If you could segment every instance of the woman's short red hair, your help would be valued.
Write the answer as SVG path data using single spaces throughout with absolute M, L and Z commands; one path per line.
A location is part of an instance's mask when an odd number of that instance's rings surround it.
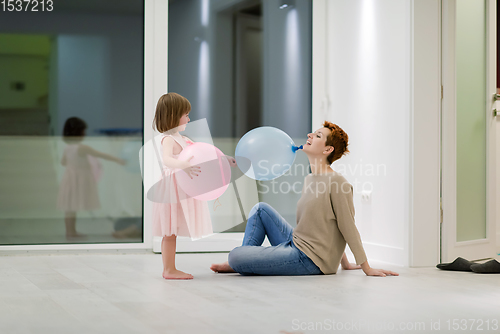
M 324 121 L 323 126 L 331 130 L 331 133 L 327 137 L 325 145 L 334 147 L 334 151 L 326 158 L 331 165 L 335 161 L 341 158 L 345 154 L 349 153 L 348 146 L 348 135 L 336 124 L 332 123 L 328 121 Z

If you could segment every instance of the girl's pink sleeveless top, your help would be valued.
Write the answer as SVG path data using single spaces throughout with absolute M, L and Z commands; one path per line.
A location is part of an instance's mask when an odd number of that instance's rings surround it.
M 176 181 L 174 170 L 164 165 L 163 170 L 162 179 L 159 184 L 159 191 L 163 194 L 167 194 L 166 198 L 173 199 L 164 203 L 153 202 L 153 232 L 155 236 L 168 236 L 173 235 L 191 237 L 191 239 L 197 239 L 214 234 L 207 202 L 184 196 Z M 180 145 L 182 149 L 193 143 L 187 137 L 178 135 L 162 134 L 161 143 L 167 135 Z M 181 153 L 172 155 L 176 160 Z

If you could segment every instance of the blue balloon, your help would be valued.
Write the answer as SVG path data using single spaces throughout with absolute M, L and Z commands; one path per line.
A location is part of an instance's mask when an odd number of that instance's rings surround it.
M 281 130 L 273 127 L 266 126 L 254 129 L 246 133 L 239 141 L 236 148 L 235 157 L 239 168 L 244 174 L 253 179 L 263 181 L 272 180 L 282 175 L 288 171 L 295 159 L 295 153 L 297 149 L 301 149 L 302 147 L 297 147 L 289 136 Z

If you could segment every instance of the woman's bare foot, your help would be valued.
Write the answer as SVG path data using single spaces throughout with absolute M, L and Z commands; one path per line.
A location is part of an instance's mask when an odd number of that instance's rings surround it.
M 225 263 L 217 264 L 211 264 L 213 265 L 209 268 L 213 271 L 217 273 L 235 273 L 235 272 L 229 265 L 227 261 Z
M 176 269 L 172 271 L 163 271 L 163 275 L 162 273 L 163 278 L 168 279 L 193 279 L 193 276 L 190 274 L 183 272 L 179 270 Z

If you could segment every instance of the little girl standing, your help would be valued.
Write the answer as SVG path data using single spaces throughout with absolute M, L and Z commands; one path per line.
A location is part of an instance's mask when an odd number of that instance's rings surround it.
M 103 153 L 81 143 L 85 135 L 87 124 L 81 119 L 77 117 L 71 117 L 66 120 L 63 130 L 63 139 L 67 144 L 62 157 L 61 164 L 66 167 L 65 171 L 60 184 L 57 202 L 57 208 L 65 212 L 66 239 L 84 238 L 87 236 L 76 232 L 76 215 L 77 211 L 98 209 L 100 206 L 97 188 L 97 176 L 93 168 L 95 157 L 113 161 L 125 166 L 125 161 L 114 156 Z
M 166 279 L 193 279 L 192 275 L 175 269 L 176 236 L 186 236 L 194 239 L 213 234 L 211 221 L 207 202 L 188 197 L 178 186 L 174 174 L 176 169 L 182 169 L 192 177 L 196 177 L 201 171 L 199 166 L 191 166 L 189 161 L 192 157 L 185 161 L 177 159 L 183 149 L 193 143 L 186 137 L 179 134 L 185 130 L 187 124 L 190 120 L 189 115 L 191 108 L 190 102 L 184 97 L 175 93 L 169 93 L 161 96 L 157 104 L 153 126 L 161 134 L 162 158 L 163 162 L 162 181 L 163 187 L 159 190 L 163 193 L 161 197 L 170 199 L 164 203 L 153 202 L 153 235 L 163 237 L 161 247 L 163 266 L 163 272 L 162 276 Z

